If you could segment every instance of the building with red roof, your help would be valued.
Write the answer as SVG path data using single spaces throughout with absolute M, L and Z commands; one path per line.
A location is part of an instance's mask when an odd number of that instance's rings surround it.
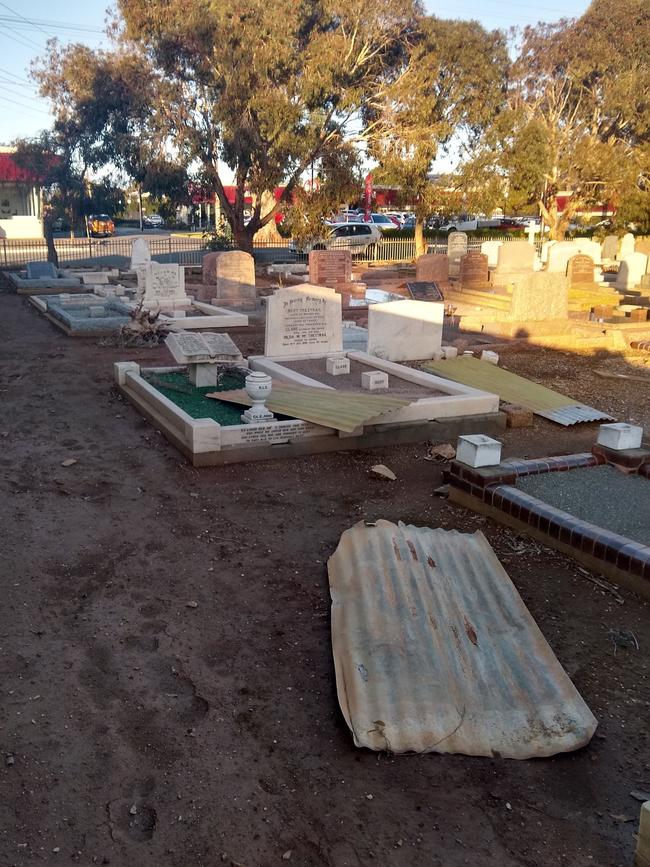
M 40 180 L 35 174 L 17 164 L 12 157 L 16 148 L 0 147 L 0 238 L 23 238 L 30 239 L 43 237 L 42 208 L 42 197 Z

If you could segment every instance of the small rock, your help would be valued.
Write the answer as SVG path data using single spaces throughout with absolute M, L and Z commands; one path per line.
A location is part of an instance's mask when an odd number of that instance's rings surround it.
M 191 492 L 190 495 L 190 497 L 194 498 L 198 498 L 199 496 L 199 494 L 195 492 Z
M 370 472 L 378 477 L 383 478 L 390 480 L 396 480 L 396 476 L 389 468 L 382 464 L 372 466 Z
M 292 850 L 288 850 L 282 855 L 282 859 L 286 861 L 290 860 L 292 856 Z
M 15 763 L 15 757 L 12 755 L 10 755 L 6 757 L 6 759 L 5 763 L 7 767 L 12 767 Z
M 62 468 L 63 467 L 69 467 L 79 462 L 78 461 L 78 460 L 73 458 L 69 458 L 65 460 L 61 463 Z
M 373 800 L 373 795 L 371 794 L 367 794 L 366 797 L 367 800 Z
M 189 601 L 186 603 L 186 607 L 194 609 L 198 608 L 198 602 L 194 601 Z
M 452 460 L 456 457 L 456 449 L 449 443 L 443 443 L 439 444 L 433 444 L 428 450 L 426 459 L 442 462 L 448 462 Z
M 129 812 L 132 815 L 136 815 L 137 813 L 137 805 L 134 804 L 130 807 Z
M 512 810 L 512 807 L 510 803 L 508 802 L 506 802 L 506 809 L 510 811 Z
M 52 850 L 52 852 L 56 854 L 60 852 L 60 847 L 54 847 Z

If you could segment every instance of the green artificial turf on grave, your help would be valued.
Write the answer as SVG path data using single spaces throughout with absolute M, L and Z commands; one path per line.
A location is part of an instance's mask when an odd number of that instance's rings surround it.
M 244 377 L 229 373 L 224 376 L 222 385 L 199 388 L 192 385 L 185 373 L 175 372 L 151 374 L 146 377 L 157 390 L 187 413 L 194 418 L 210 418 L 224 426 L 241 425 L 241 417 L 244 407 L 222 402 L 218 400 L 204 397 L 207 393 L 240 389 L 244 387 Z M 173 388 L 166 388 L 162 383 L 168 383 Z M 188 389 L 188 393 L 177 389 Z

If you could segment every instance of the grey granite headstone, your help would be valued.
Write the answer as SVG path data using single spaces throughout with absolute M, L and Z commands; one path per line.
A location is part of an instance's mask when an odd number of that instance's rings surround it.
M 30 279 L 40 279 L 47 278 L 58 279 L 58 273 L 56 268 L 52 262 L 30 262 L 26 264 L 27 278 Z

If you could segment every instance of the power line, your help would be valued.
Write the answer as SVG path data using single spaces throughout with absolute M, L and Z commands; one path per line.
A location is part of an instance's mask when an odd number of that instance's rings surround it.
M 12 38 L 25 47 L 30 48 L 35 47 L 40 51 L 44 51 L 46 47 L 41 44 L 40 45 L 30 38 L 19 33 L 13 28 L 5 24 L 0 24 L 0 30 L 6 31 L 10 31 L 14 34 Z
M 8 97 L 0 95 L 0 100 L 14 104 L 25 110 L 49 116 L 51 116 L 49 112 L 39 109 L 30 107 L 23 102 L 19 102 Z
M 29 23 L 29 19 L 25 18 L 24 16 L 17 12 L 5 3 L 0 0 L 0 6 L 6 9 L 10 12 L 16 17 L 21 19 Z M 36 28 L 40 30 L 49 38 L 49 34 L 44 30 L 40 26 Z
M 75 31 L 82 33 L 103 34 L 103 29 L 98 27 L 82 25 L 77 25 L 71 22 L 54 21 L 19 18 L 4 15 L 0 17 L 0 21 L 14 23 L 18 26 L 40 30 L 47 35 L 51 35 L 43 28 Z
M 28 80 L 17 75 L 9 70 L 0 67 L 0 73 L 15 79 L 19 82 L 30 85 L 30 82 Z

